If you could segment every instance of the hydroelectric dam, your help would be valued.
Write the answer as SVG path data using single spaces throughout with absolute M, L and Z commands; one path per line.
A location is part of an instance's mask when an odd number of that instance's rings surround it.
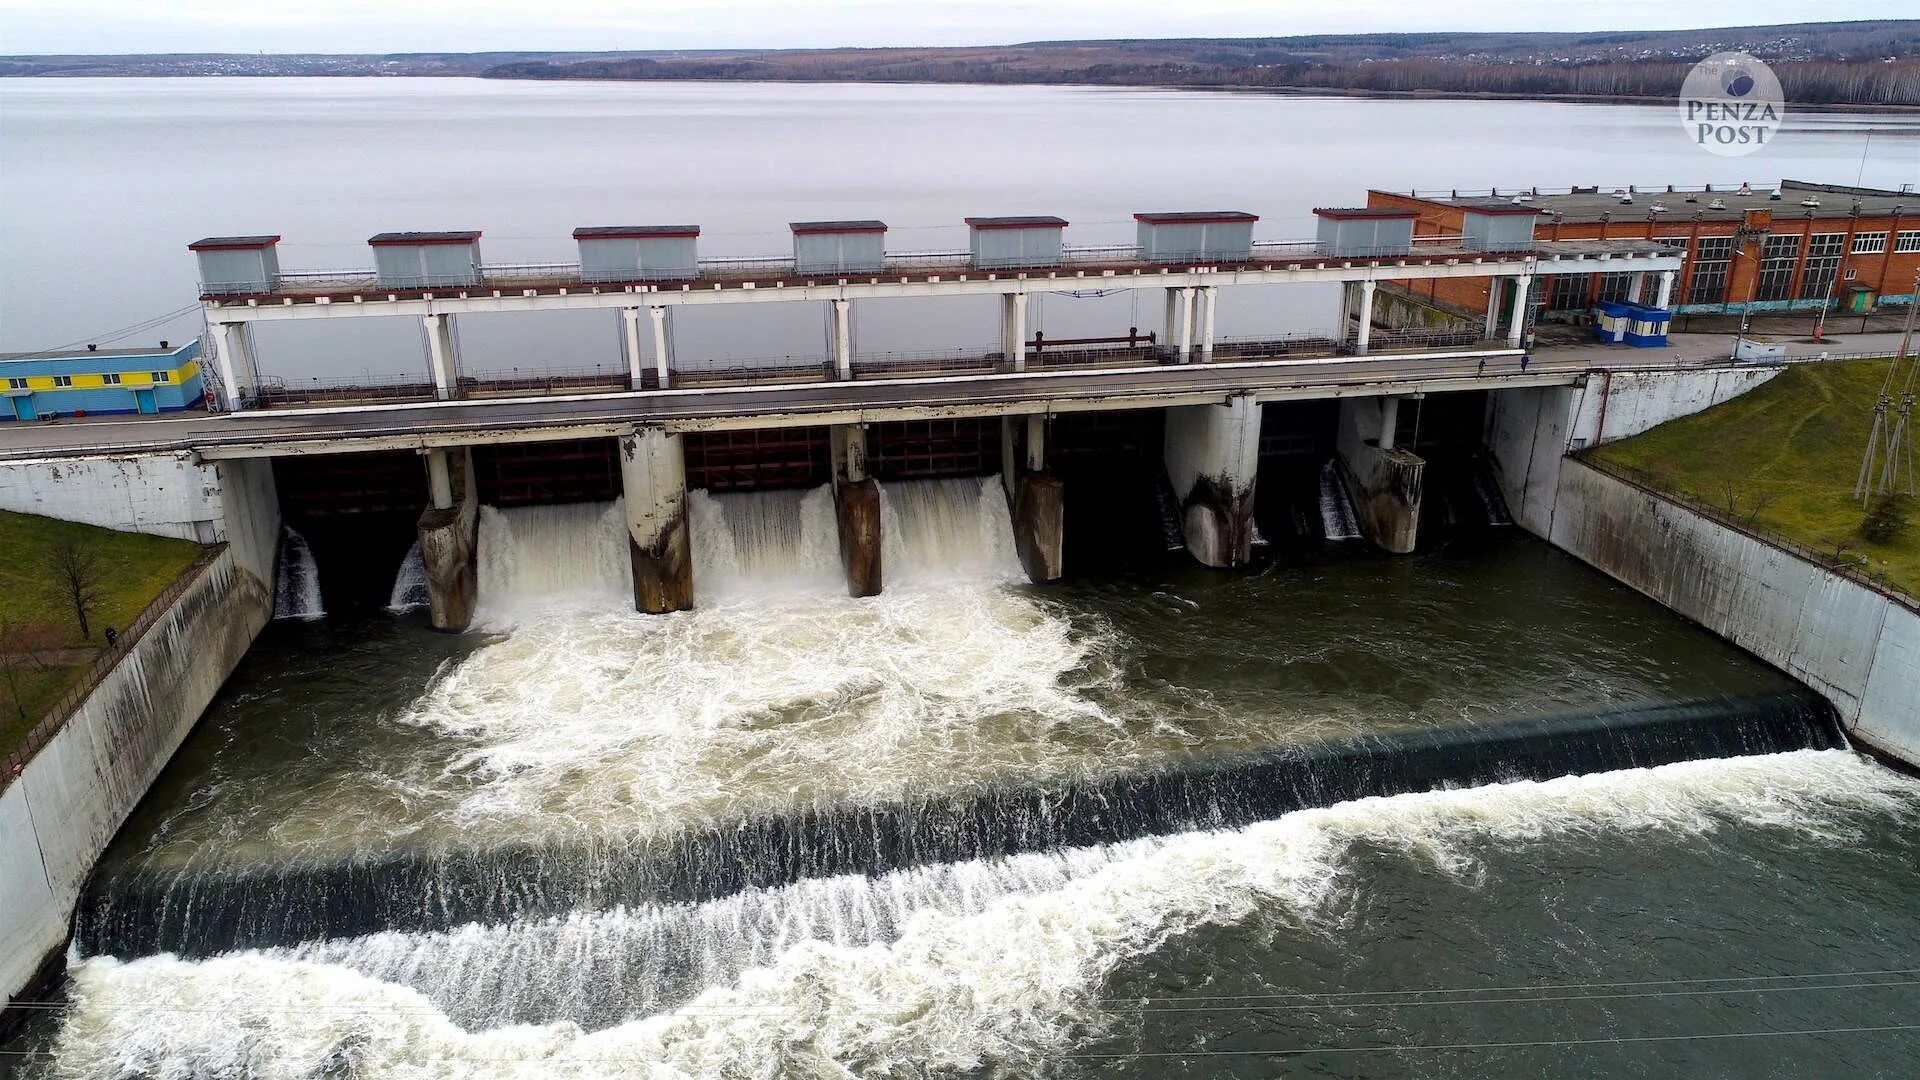
M 1914 1042 L 1918 786 L 1887 764 L 1920 763 L 1920 613 L 1601 470 L 1579 452 L 1738 397 L 1817 353 L 1736 362 L 1723 338 L 1668 336 L 1666 312 L 1687 255 L 1660 240 L 1542 240 L 1524 203 L 1468 199 L 1445 236 L 1403 209 L 1320 208 L 1314 239 L 1259 241 L 1248 211 L 1141 212 L 1136 245 L 1076 249 L 1056 216 L 970 218 L 968 251 L 893 253 L 880 221 L 793 222 L 791 256 L 705 259 L 696 225 L 582 226 L 573 263 L 486 264 L 477 231 L 378 233 L 367 270 L 282 269 L 277 235 L 198 240 L 207 408 L 156 416 L 72 415 L 0 426 L 0 508 L 195 541 L 205 555 L 113 666 L 0 782 L 0 920 L 12 1042 L 30 1075 L 1232 1076 L 1293 1062 L 1338 1074 L 1377 1049 L 1512 1042 L 1499 1066 L 1517 1073 L 1645 1074 L 1650 1038 L 1677 1072 L 1734 1062 L 1810 1075 L 1879 1075 Z M 463 365 L 462 327 L 518 317 L 600 320 L 609 362 L 505 379 Z M 271 361 L 279 329 L 326 335 L 368 319 L 418 326 L 417 377 L 305 377 Z M 679 348 L 674 315 L 699 308 L 750 321 L 774 303 L 817 312 L 823 349 L 742 364 Z M 999 337 L 981 350 L 862 353 L 861 304 L 961 303 Z M 1542 339 L 1540 282 L 1601 276 L 1635 302 L 1638 346 Z M 1033 323 L 1046 296 L 1144 297 L 1152 323 L 1051 339 Z M 1329 301 L 1319 328 L 1236 338 L 1219 314 L 1305 288 Z M 1709 1044 L 1729 1031 L 1853 1032 L 1782 1048 Z M 1484 281 L 1487 307 L 1466 314 L 1434 302 L 1433 281 Z M 1475 1059 L 1408 1055 L 1365 1075 L 1434 1075 Z

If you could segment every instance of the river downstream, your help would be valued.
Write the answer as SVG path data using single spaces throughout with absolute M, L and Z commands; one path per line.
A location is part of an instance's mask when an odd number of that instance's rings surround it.
M 1219 763 L 1340 746 L 1440 745 L 1528 718 L 1623 714 L 1671 702 L 1794 702 L 1788 680 L 1544 545 L 1506 530 L 1465 537 L 1406 559 L 1335 543 L 1236 577 L 1155 562 L 1048 590 L 1021 585 L 995 479 L 889 485 L 889 591 L 869 601 L 843 597 L 821 491 L 695 497 L 699 608 L 651 618 L 628 610 L 617 508 L 594 504 L 487 511 L 481 527 L 482 631 L 435 636 L 418 613 L 347 611 L 273 624 L 104 859 L 81 909 L 66 1006 L 45 1016 L 19 1045 L 52 1051 L 37 1075 L 1241 1076 L 1314 1069 L 1330 1075 L 1643 1074 L 1737 1060 L 1772 1069 L 1782 1047 L 1692 1039 L 1744 1030 L 1897 1027 L 1919 1002 L 1918 785 L 1844 750 L 1807 749 L 1554 779 L 1353 800 L 1262 816 L 1265 794 Z M 1795 1042 L 1791 1075 L 1892 1076 L 1918 1045 L 1911 1029 Z M 1492 1051 L 1366 1048 L 1542 1042 Z M 1180 805 L 1138 777 L 1182 777 Z

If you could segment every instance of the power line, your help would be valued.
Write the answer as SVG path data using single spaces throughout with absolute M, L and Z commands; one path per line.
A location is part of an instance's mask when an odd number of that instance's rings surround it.
M 32 359 L 57 355 L 91 343 L 96 344 L 115 341 L 171 323 L 201 309 L 197 302 L 117 329 L 82 337 L 70 342 L 17 355 L 15 359 Z

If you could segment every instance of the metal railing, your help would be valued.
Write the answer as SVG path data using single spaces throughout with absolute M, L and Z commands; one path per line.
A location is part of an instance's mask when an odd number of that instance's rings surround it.
M 130 654 L 154 625 L 188 589 L 192 587 L 227 546 L 223 543 L 203 548 L 199 558 L 147 605 L 130 625 L 94 657 L 79 681 L 51 705 L 45 715 L 32 726 L 21 741 L 8 750 L 0 766 L 0 792 L 4 792 L 24 771 L 28 763 L 56 736 L 120 661 Z

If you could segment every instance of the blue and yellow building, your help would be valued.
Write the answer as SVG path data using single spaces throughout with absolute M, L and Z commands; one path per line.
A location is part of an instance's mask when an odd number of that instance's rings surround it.
M 0 421 L 103 414 L 151 414 L 200 406 L 205 393 L 198 340 L 174 346 L 162 341 L 159 348 L 107 349 L 88 348 L 74 351 L 0 354 L 0 395 L 4 395 L 4 407 L 0 407 Z

